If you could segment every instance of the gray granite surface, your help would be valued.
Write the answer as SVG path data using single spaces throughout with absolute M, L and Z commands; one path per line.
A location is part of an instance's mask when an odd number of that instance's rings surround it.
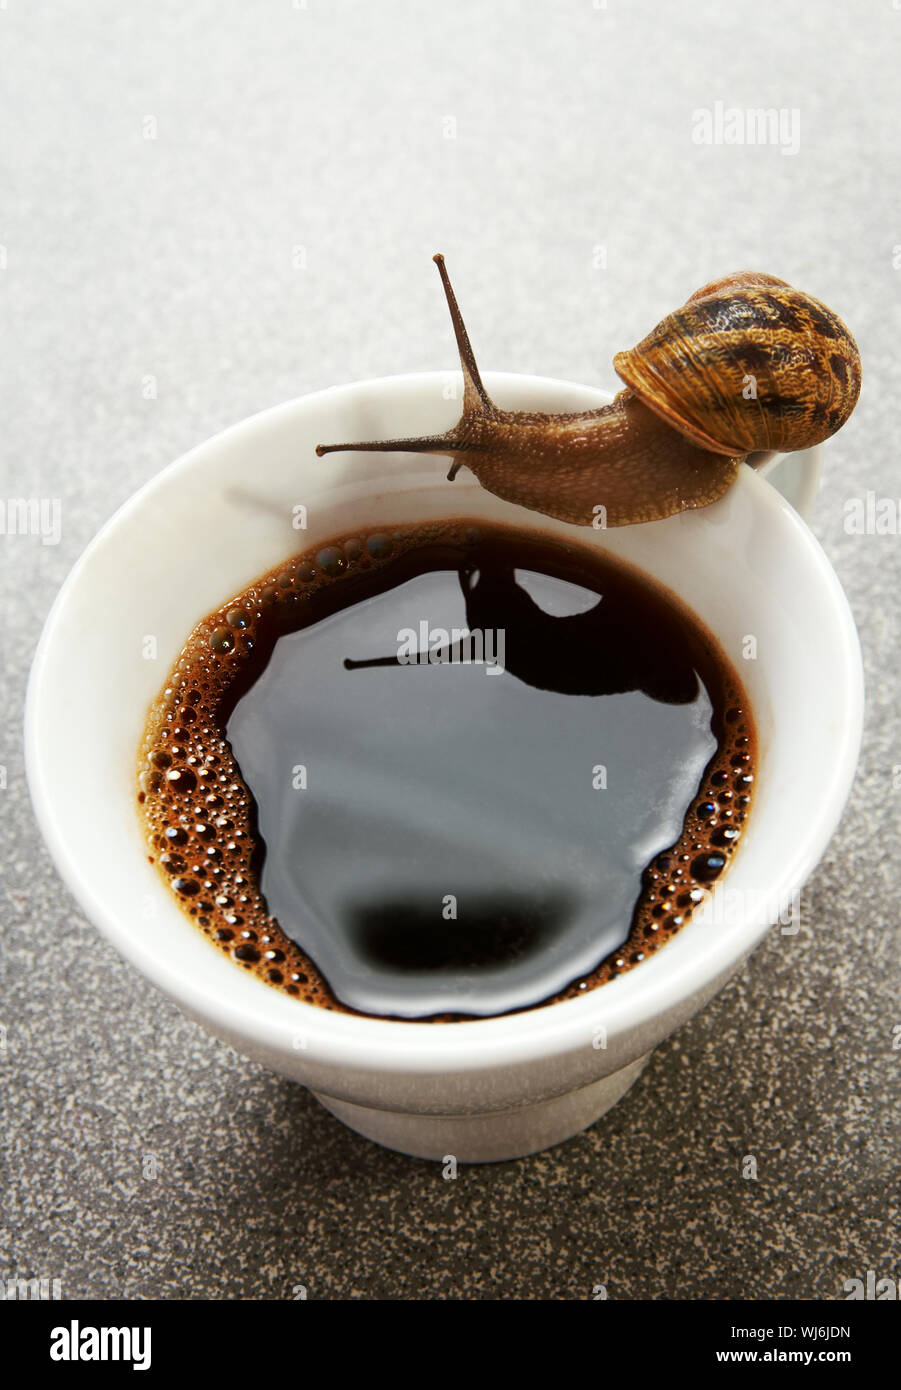
M 850 1276 L 898 1276 L 899 932 L 899 700 L 901 536 L 846 534 L 844 503 L 869 489 L 901 505 L 897 418 L 901 393 L 901 217 L 898 152 L 901 9 L 889 0 L 866 5 L 770 0 L 755 4 L 505 0 L 258 3 L 90 0 L 80 5 L 4 0 L 0 8 L 2 91 L 0 495 L 62 498 L 62 541 L 3 536 L 2 928 L 3 1209 L 0 1274 L 59 1278 L 68 1297 L 285 1299 L 302 1283 L 312 1299 L 585 1299 L 602 1282 L 613 1299 L 836 1298 Z M 23 779 L 21 712 L 29 661 L 53 596 L 90 537 L 124 499 L 182 451 L 253 411 L 336 382 L 455 364 L 430 254 L 445 251 L 483 366 L 613 386 L 612 357 L 703 281 L 750 264 L 799 283 L 833 305 L 854 327 L 866 369 L 860 409 L 832 446 L 812 523 L 849 594 L 864 646 L 869 709 L 859 775 L 842 826 L 804 896 L 804 928 L 795 939 L 772 933 L 725 992 L 658 1051 L 635 1089 L 596 1127 L 551 1152 L 443 1180 L 439 1167 L 383 1151 L 343 1128 L 306 1091 L 252 1065 L 205 1035 L 144 983 L 80 917 L 42 848 Z M 707 146 L 692 142 L 693 112 L 716 104 L 799 111 L 800 145 Z M 757 1156 L 758 1180 L 741 1177 L 745 1154 Z M 157 1178 L 142 1175 L 147 1152 L 159 1156 Z

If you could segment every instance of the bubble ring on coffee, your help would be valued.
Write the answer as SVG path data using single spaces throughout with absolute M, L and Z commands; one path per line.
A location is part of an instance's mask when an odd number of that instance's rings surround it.
M 453 1021 L 576 997 L 639 965 L 679 931 L 728 865 L 750 812 L 756 755 L 755 723 L 739 678 L 710 634 L 677 598 L 590 548 L 542 534 L 458 518 L 335 538 L 276 567 L 195 626 L 150 712 L 139 755 L 137 796 L 150 858 L 183 912 L 236 966 L 297 999 L 334 1010 Z M 239 738 L 240 715 L 279 683 L 274 708 L 310 715 L 305 757 L 260 744 L 260 766 L 274 766 L 280 801 L 248 785 L 229 738 Z M 375 622 L 381 604 L 391 621 L 429 593 L 447 614 L 428 631 L 505 632 L 504 671 L 491 677 L 460 638 L 435 646 L 436 660 L 404 664 L 387 639 L 418 624 Z M 431 736 L 465 713 L 488 727 L 468 766 L 477 791 L 450 775 L 468 745 L 467 725 L 450 731 L 450 750 L 430 747 Z M 273 913 L 264 890 L 265 873 L 280 862 L 289 886 L 307 894 L 295 921 Z M 546 960 L 556 973 L 553 987 L 512 1004 L 503 980 Z M 333 944 L 327 933 L 339 920 L 361 945 L 359 959 L 323 968 Z M 441 881 L 442 839 L 429 831 L 430 797 L 440 795 L 447 841 L 460 855 Z M 403 990 L 409 978 L 438 980 L 441 1008 L 422 1010 Z M 405 781 L 389 759 L 407 757 L 400 730 L 413 729 L 423 767 Z M 371 1007 L 362 974 L 392 982 L 386 1007 Z M 606 914 L 622 935 L 611 950 L 589 934 Z M 641 833 L 614 835 L 616 817 L 628 801 Z M 577 965 L 566 974 L 566 931 L 578 925 Z M 424 680 L 442 719 L 423 724 Z M 493 981 L 487 1002 L 465 988 L 480 976 Z M 488 891 L 495 863 L 507 874 L 500 897 Z M 632 875 L 608 889 L 625 855 Z M 548 740 L 548 710 L 567 736 Z M 297 941 L 317 919 L 320 944 Z M 403 846 L 415 838 L 417 863 L 406 862 Z M 342 871 L 341 854 L 357 863 L 357 878 Z M 297 829 L 279 846 L 278 835 L 292 817 Z M 684 743 L 694 761 L 679 773 Z M 421 904 L 425 882 L 434 923 Z M 351 721 L 342 714 L 342 698 L 356 711 Z M 529 735 L 521 756 L 517 730 Z M 250 767 L 254 741 L 244 740 Z

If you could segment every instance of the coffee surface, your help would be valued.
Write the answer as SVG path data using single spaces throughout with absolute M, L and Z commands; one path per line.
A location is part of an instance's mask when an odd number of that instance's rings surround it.
M 729 860 L 749 810 L 754 758 L 753 723 L 739 679 L 710 635 L 674 597 L 581 544 L 462 520 L 344 538 L 287 562 L 197 626 L 149 718 L 142 753 L 140 799 L 153 859 L 189 915 L 237 964 L 300 998 L 329 1007 L 406 1018 L 483 1017 L 576 995 L 635 965 L 677 931 Z

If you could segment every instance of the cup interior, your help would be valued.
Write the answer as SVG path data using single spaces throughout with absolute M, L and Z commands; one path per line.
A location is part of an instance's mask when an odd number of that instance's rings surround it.
M 719 503 L 648 525 L 596 531 L 539 517 L 485 493 L 465 469 L 448 484 L 446 459 L 411 455 L 314 455 L 316 443 L 433 432 L 450 427 L 460 413 L 457 375 L 432 373 L 354 384 L 285 404 L 237 425 L 171 465 L 121 508 L 83 554 L 52 608 L 34 663 L 27 702 L 26 746 L 29 781 L 39 821 L 58 868 L 84 911 L 127 958 L 181 1005 L 236 1042 L 291 1050 L 302 1015 L 307 1047 L 322 1058 L 364 1053 L 374 1070 L 397 1061 L 438 1069 L 466 1058 L 560 1047 L 600 1019 L 610 1030 L 636 1028 L 703 988 L 747 952 L 818 861 L 838 821 L 856 765 L 862 715 L 862 678 L 857 637 L 845 597 L 816 539 L 784 499 L 748 468 Z M 448 1028 L 335 1014 L 294 1001 L 234 967 L 199 934 L 167 893 L 148 857 L 135 804 L 136 756 L 147 710 L 194 623 L 280 561 L 339 533 L 443 516 L 493 520 L 597 546 L 673 590 L 711 629 L 745 681 L 759 732 L 759 772 L 750 821 L 732 866 L 714 893 L 730 890 L 737 907 L 722 921 L 692 921 L 652 959 L 579 1000 Z M 588 388 L 544 379 L 486 373 L 486 388 L 502 407 L 561 410 L 597 407 L 610 397 Z

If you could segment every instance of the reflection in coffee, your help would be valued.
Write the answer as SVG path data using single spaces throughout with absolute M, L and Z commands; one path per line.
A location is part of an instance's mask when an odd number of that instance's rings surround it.
M 541 533 L 455 520 L 344 538 L 291 560 L 198 624 L 149 716 L 142 749 L 139 798 L 152 856 L 176 898 L 203 931 L 241 966 L 300 999 L 327 1007 L 404 1018 L 458 1018 L 492 1015 L 579 995 L 638 963 L 676 933 L 728 862 L 747 818 L 754 773 L 754 726 L 740 680 L 710 634 L 674 596 L 593 549 Z

